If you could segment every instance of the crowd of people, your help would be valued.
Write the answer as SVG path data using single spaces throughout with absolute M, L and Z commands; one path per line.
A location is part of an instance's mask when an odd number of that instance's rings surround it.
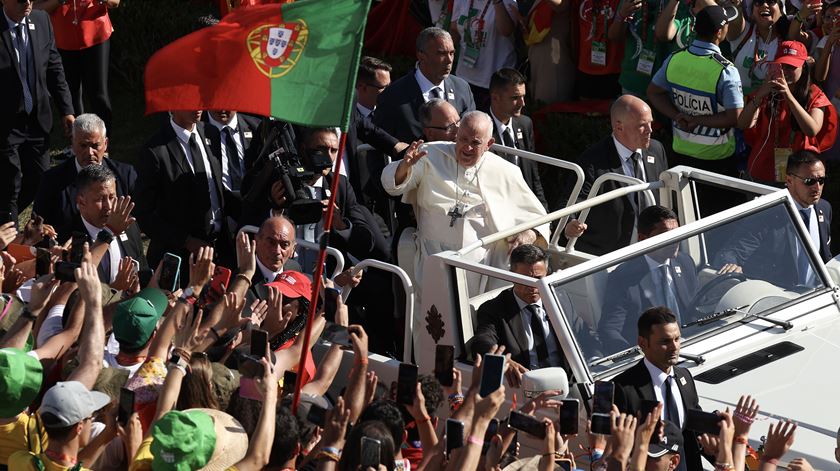
M 677 366 L 681 324 L 698 285 L 692 260 L 674 248 L 650 254 L 648 263 L 625 263 L 611 274 L 601 322 L 592 326 L 593 349 L 604 354 L 637 345 L 646 358 L 614 379 L 615 398 L 606 431 L 567 433 L 553 418 L 563 403 L 557 390 L 542 391 L 517 410 L 542 422 L 538 454 L 518 457 L 517 430 L 502 419 L 506 385 L 479 395 L 483 356 L 505 354 L 507 388 L 520 388 L 529 371 L 567 365 L 536 289 L 516 284 L 480 307 L 469 351 L 475 366 L 468 386 L 454 368 L 445 387 L 437 376 L 419 375 L 413 396 L 406 401 L 368 369 L 369 352 L 401 358 L 404 293 L 388 272 L 354 267 L 365 258 L 402 265 L 412 278 L 418 298 L 423 295 L 423 263 L 429 254 L 464 248 L 484 237 L 532 221 L 565 205 L 571 182 L 547 180 L 543 166 L 513 151 L 536 151 L 533 122 L 523 113 L 528 90 L 538 100 L 609 99 L 612 131 L 578 156 L 557 156 L 578 162 L 586 174 L 578 202 L 587 198 L 597 177 L 612 172 L 649 183 L 679 164 L 787 187 L 824 262 L 830 258 L 831 205 L 821 198 L 826 176 L 821 154 L 830 155 L 837 132 L 836 96 L 840 65 L 833 66 L 840 14 L 835 3 L 801 3 L 799 10 L 778 0 L 729 1 L 568 0 L 429 0 L 434 25 L 417 35 L 415 68 L 391 82 L 392 65 L 375 57 L 361 57 L 349 129 L 309 128 L 231 110 L 171 110 L 132 166 L 108 154 L 109 130 L 116 125 L 108 95 L 109 11 L 120 0 L 2 0 L 0 75 L 6 84 L 0 127 L 0 470 L 146 469 L 500 469 L 505 467 L 619 469 L 700 470 L 703 456 L 720 471 L 744 470 L 750 429 L 759 411 L 755 399 L 743 396 L 734 411 L 718 412 L 720 434 L 701 434 L 686 428 L 686 414 L 700 406 L 691 373 Z M 572 218 L 561 231 L 582 252 L 598 256 L 678 227 L 676 213 L 652 201 L 627 196 L 593 208 L 585 222 Z M 538 279 L 550 272 L 548 223 L 469 252 L 470 259 Z M 772 232 L 745 239 L 714 262 L 721 273 L 766 270 L 769 276 L 790 274 L 772 267 L 751 267 Z M 771 424 L 761 453 L 760 470 L 773 471 L 794 441 L 794 423 Z M 48 154 L 54 103 L 70 140 L 70 158 L 52 167 Z M 346 260 L 344 271 L 328 258 L 321 293 L 312 294 L 318 244 L 329 224 L 328 244 Z M 345 353 L 339 343 L 319 343 L 322 332 L 345 329 L 354 364 L 347 377 L 338 374 Z M 499 280 L 467 274 L 470 295 L 494 290 Z M 814 282 L 807 266 L 780 284 Z M 461 425 L 461 440 L 442 435 L 447 418 Z M 709 208 L 733 204 L 715 192 L 703 192 Z M 648 276 L 662 286 L 652 297 L 639 283 Z M 797 457 L 787 468 L 808 471 L 812 465 Z M 669 142 L 651 138 L 658 122 Z M 291 398 L 298 382 L 302 387 L 296 409 Z M 644 400 L 659 404 L 642 415 Z M 511 150 L 491 153 L 494 142 Z M 310 308 L 317 314 L 305 331 Z M 31 217 L 18 221 L 31 204 Z

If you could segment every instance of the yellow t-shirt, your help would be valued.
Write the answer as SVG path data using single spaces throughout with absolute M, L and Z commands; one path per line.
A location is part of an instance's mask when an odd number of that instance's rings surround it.
M 30 421 L 36 421 L 34 413 L 33 415 L 23 412 L 16 417 L 15 421 L 5 424 L 0 425 L 0 464 L 9 464 L 9 459 L 12 454 L 18 451 L 34 451 L 39 452 L 47 447 L 47 435 L 43 428 L 42 424 L 30 424 Z M 30 444 L 30 436 L 35 443 Z M 38 432 L 34 431 L 36 426 L 38 426 Z M 40 445 L 36 442 L 40 439 Z M 28 427 L 32 427 L 31 432 Z
M 150 449 L 153 440 L 153 436 L 148 436 L 143 441 L 140 446 L 129 467 L 129 471 L 152 471 L 152 466 L 153 456 Z M 237 471 L 236 466 L 228 467 L 226 471 Z
M 17 451 L 10 456 L 8 465 L 10 470 L 21 471 L 39 471 L 39 468 L 35 465 L 35 461 L 39 458 L 44 467 L 44 471 L 69 471 L 74 467 L 66 467 L 56 463 L 51 460 L 44 454 L 36 455 L 27 451 Z M 78 471 L 90 471 L 88 468 L 80 467 Z

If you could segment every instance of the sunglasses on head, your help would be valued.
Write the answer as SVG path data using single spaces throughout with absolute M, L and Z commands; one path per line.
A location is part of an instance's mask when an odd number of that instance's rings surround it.
M 788 174 L 794 177 L 798 178 L 803 181 L 806 186 L 812 186 L 818 183 L 822 186 L 824 186 L 826 181 L 826 177 L 803 177 L 793 174 Z

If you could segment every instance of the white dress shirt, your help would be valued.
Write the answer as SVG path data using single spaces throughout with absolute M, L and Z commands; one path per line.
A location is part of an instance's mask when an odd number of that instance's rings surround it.
M 195 173 L 194 158 L 191 154 L 189 148 L 189 140 L 191 135 L 195 135 L 195 138 L 201 153 L 201 158 L 205 168 L 207 181 L 210 191 L 209 190 L 210 205 L 212 214 L 211 221 L 216 232 L 221 231 L 222 214 L 220 201 L 220 197 L 217 193 L 211 165 L 205 148 L 205 144 L 195 126 L 191 131 L 181 127 L 170 118 L 170 123 L 175 133 L 179 143 L 186 157 L 191 170 Z
M 619 156 L 621 160 L 622 168 L 625 175 L 636 179 L 634 164 L 631 158 L 634 152 L 639 152 L 639 154 L 643 156 L 642 149 L 631 150 L 619 142 L 613 134 L 613 139 Z M 646 182 L 646 176 L 644 173 L 644 166 L 642 163 L 641 168 L 643 174 L 641 180 Z
M 281 267 L 279 271 L 274 271 L 265 266 L 260 260 L 259 257 L 255 257 L 258 269 L 266 281 L 267 282 L 273 282 L 279 274 L 283 272 L 283 267 Z
M 442 99 L 446 99 L 446 92 L 443 81 L 437 84 L 432 83 L 429 79 L 425 77 L 418 66 L 415 71 L 415 78 L 420 88 L 424 101 L 427 102 L 431 99 L 430 93 L 433 88 L 438 88 Z
M 365 107 L 365 106 L 358 102 L 356 102 L 356 106 L 357 110 L 361 113 L 364 118 L 368 118 L 375 109 L 375 105 L 373 109 Z
M 673 367 L 669 373 L 664 372 L 653 364 L 646 358 L 643 361 L 651 377 L 654 392 L 657 400 L 663 404 L 662 413 L 662 418 L 664 421 L 667 405 L 665 402 L 665 381 L 670 377 L 671 385 L 671 392 L 676 404 L 679 416 L 679 421 L 676 425 L 681 426 L 685 421 L 685 417 L 686 413 L 679 387 L 678 388 L 677 379 L 673 373 Z
M 103 257 L 109 257 L 110 269 L 108 283 L 112 283 L 115 279 L 118 273 L 120 260 L 122 259 L 122 253 L 118 243 L 119 235 L 115 235 L 111 241 L 108 249 L 106 253 Z M 81 218 L 90 238 L 95 241 L 99 233 L 104 228 L 99 228 L 91 224 L 82 217 Z
M 238 118 L 235 114 L 226 125 L 213 119 L 212 115 L 208 114 L 209 122 L 220 131 L 220 144 L 221 154 L 219 157 L 221 161 L 222 173 L 222 182 L 224 187 L 228 190 L 232 190 L 232 180 L 230 176 L 228 152 L 232 152 L 234 150 L 229 148 L 224 127 L 230 127 L 235 144 L 238 161 L 244 163 L 244 147 L 240 133 L 238 129 Z M 244 164 L 240 170 L 244 176 Z
M 552 328 L 548 319 L 540 299 L 533 303 L 538 307 L 537 311 L 545 333 L 546 333 L 545 343 L 547 347 L 548 355 L 548 359 L 551 365 L 558 366 L 562 364 L 562 357 L 555 342 L 551 341 L 551 336 Z M 537 353 L 534 344 L 534 335 L 531 326 L 531 316 L 533 315 L 529 309 L 525 309 L 530 305 L 514 294 L 514 297 L 520 309 L 520 316 L 524 326 L 531 365 L 535 365 L 539 364 Z M 530 367 L 530 365 L 524 365 L 523 366 Z

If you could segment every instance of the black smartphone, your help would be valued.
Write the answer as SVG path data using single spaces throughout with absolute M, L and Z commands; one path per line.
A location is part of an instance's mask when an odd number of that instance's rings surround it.
M 179 256 L 169 253 L 165 253 L 162 259 L 162 262 L 159 283 L 158 284 L 160 289 L 171 292 L 175 292 L 179 285 L 181 259 Z
M 418 379 L 418 368 L 416 365 L 404 363 L 400 363 L 398 372 L 397 393 L 397 402 L 403 404 L 412 404 L 415 396 Z
M 326 417 L 327 409 L 314 404 L 312 404 L 307 415 L 307 421 L 317 426 L 324 428 L 326 423 Z
M 380 462 L 380 453 L 381 443 L 379 440 L 363 436 L 361 440 L 361 458 L 360 462 L 361 468 L 366 470 L 369 466 L 374 469 L 378 469 Z
M 297 382 L 297 372 L 287 370 L 284 373 L 283 381 L 283 385 L 284 393 L 293 392 Z
M 590 428 L 591 432 L 595 434 L 606 435 L 611 435 L 611 418 L 609 414 L 597 413 L 593 413 L 590 419 Z
M 576 399 L 567 398 L 562 400 L 562 404 L 559 411 L 559 432 L 565 435 L 572 435 L 578 433 L 579 425 L 579 401 Z
M 646 400 L 642 400 L 640 405 L 639 412 L 640 414 L 639 419 L 639 423 L 643 422 L 647 419 L 648 415 L 652 413 L 659 403 L 658 401 Z M 651 437 L 650 442 L 653 443 L 657 443 L 660 431 L 661 423 L 662 422 L 658 422 Z M 656 417 L 657 421 L 660 417 Z
M 447 457 L 450 456 L 452 451 L 463 446 L 464 444 L 464 423 L 456 419 L 448 418 L 445 426 L 446 446 L 446 453 Z
M 55 264 L 55 278 L 60 281 L 64 281 L 75 282 L 76 280 L 75 273 L 75 269 L 80 267 L 79 263 L 66 262 L 62 261 Z
M 134 410 L 135 392 L 124 387 L 120 391 L 120 397 L 118 413 L 118 421 L 121 425 L 125 426 Z
M 454 346 L 448 345 L 437 345 L 435 355 L 435 365 L 434 374 L 440 384 L 446 387 L 451 387 L 453 383 L 454 352 Z
M 84 255 L 84 244 L 88 242 L 88 238 L 87 234 L 78 231 L 74 231 L 72 235 L 72 239 L 71 246 L 68 259 L 67 261 L 74 263 L 81 263 Z
M 571 460 L 567 459 L 556 459 L 555 461 L 555 465 L 560 469 L 563 471 L 572 471 L 572 465 Z
M 268 331 L 257 329 L 251 329 L 250 346 L 250 355 L 261 358 L 266 356 L 268 341 Z
M 2 225 L 12 221 L 12 217 L 10 212 L 0 212 L 0 225 Z
M 502 355 L 486 354 L 482 359 L 482 378 L 481 376 L 479 395 L 482 397 L 486 397 L 501 387 L 504 377 L 506 357 Z
M 721 421 L 721 417 L 717 414 L 713 412 L 706 412 L 696 409 L 688 409 L 686 412 L 685 429 L 701 433 L 707 433 L 716 436 L 720 434 L 720 429 L 719 422 Z
M 482 454 L 487 453 L 492 442 L 493 437 L 498 433 L 499 425 L 500 423 L 498 419 L 494 418 L 488 424 L 487 428 L 485 432 L 484 441 L 482 448 Z
M 593 401 L 593 413 L 611 414 L 614 397 L 614 389 L 615 387 L 613 383 L 608 381 L 596 381 L 595 385 Z
M 50 273 L 51 263 L 51 254 L 49 250 L 42 248 L 36 248 L 36 276 L 39 277 Z
M 521 413 L 517 411 L 511 411 L 508 422 L 509 427 L 522 431 L 540 439 L 544 439 L 546 435 L 546 426 L 542 421 L 532 416 Z
M 324 328 L 324 330 L 321 337 L 333 344 L 352 348 L 352 343 L 348 329 L 344 326 L 338 324 L 330 323 Z

